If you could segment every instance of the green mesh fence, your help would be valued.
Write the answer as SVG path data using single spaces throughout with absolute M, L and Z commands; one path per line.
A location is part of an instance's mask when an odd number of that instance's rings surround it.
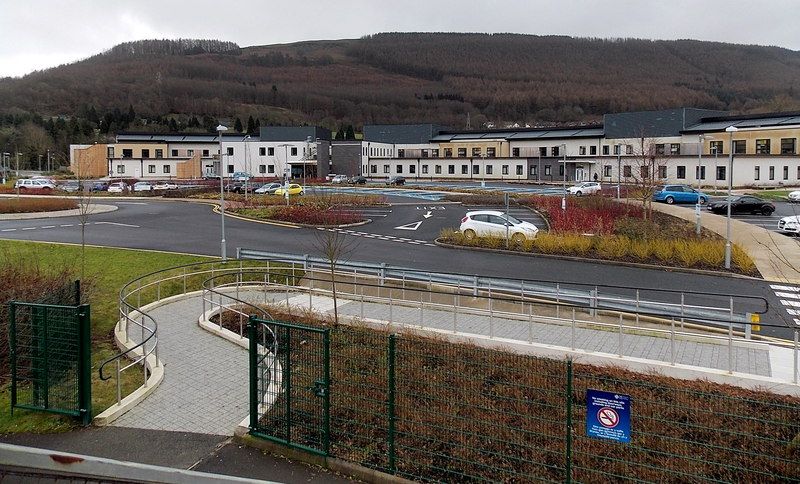
M 328 455 L 412 480 L 446 482 L 491 481 L 520 482 L 554 481 L 559 482 L 785 482 L 800 481 L 800 399 L 699 381 L 685 381 L 630 372 L 617 368 L 602 368 L 411 335 L 395 335 L 383 330 L 327 324 L 329 338 Z M 585 436 L 587 388 L 632 396 L 632 427 L 630 444 L 619 443 Z M 295 400 L 299 391 L 309 396 L 313 378 L 281 382 L 271 400 L 258 397 L 259 423 L 255 434 L 285 440 L 281 427 L 286 395 Z M 315 444 L 327 439 L 318 432 L 326 427 L 312 411 L 292 413 L 292 419 L 305 418 L 305 423 L 293 422 L 292 441 Z M 292 340 L 298 351 L 296 363 L 319 369 L 320 339 L 311 336 Z M 312 318 L 303 318 L 304 325 L 321 328 Z M 285 351 L 279 344 L 278 361 L 285 361 Z M 315 409 L 326 401 L 309 399 Z M 270 427 L 261 425 L 269 420 L 281 423 Z

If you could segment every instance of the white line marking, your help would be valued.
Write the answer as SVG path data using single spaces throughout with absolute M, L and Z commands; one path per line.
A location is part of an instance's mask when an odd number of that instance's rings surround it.
M 22 228 L 20 229 L 24 231 L 27 230 L 34 230 L 37 228 L 35 227 L 25 227 L 27 228 Z
M 800 299 L 800 293 L 777 292 L 776 293 L 775 291 L 776 296 L 783 298 Z
M 800 316 L 800 311 L 786 308 L 788 309 L 785 309 L 790 315 L 795 316 Z
M 413 241 L 420 243 L 427 243 L 427 241 L 423 240 L 416 239 Z
M 13 228 L 11 229 L 2 229 L 2 232 L 8 232 L 15 231 L 18 229 Z
M 136 228 L 142 228 L 138 225 L 126 224 L 122 223 L 110 222 L 97 222 L 93 223 L 96 225 L 100 224 L 107 225 L 111 225 L 127 227 Z
M 141 202 L 116 202 L 114 203 L 125 205 L 146 205 L 149 203 Z
M 788 306 L 800 308 L 800 301 L 792 301 L 780 300 L 780 301 L 784 306 Z
M 777 285 L 770 285 L 771 288 L 775 290 L 787 291 L 791 291 L 800 292 L 800 287 L 789 286 Z
M 74 225 L 72 224 L 61 224 L 60 227 L 71 227 Z
M 396 227 L 394 227 L 394 229 L 399 230 L 405 230 L 416 231 L 422 223 L 422 221 L 418 221 L 418 222 L 411 223 L 403 225 Z
M 57 227 L 53 225 L 47 225 L 49 226 L 44 226 L 40 227 L 43 229 L 48 229 Z

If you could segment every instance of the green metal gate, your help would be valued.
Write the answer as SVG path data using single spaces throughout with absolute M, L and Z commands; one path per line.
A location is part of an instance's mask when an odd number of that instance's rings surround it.
M 9 305 L 10 326 L 9 331 L 12 376 L 11 397 L 11 409 L 18 408 L 45 411 L 79 417 L 85 426 L 91 422 L 91 361 L 90 338 L 90 305 L 71 306 L 18 302 L 11 301 Z
M 319 454 L 328 455 L 330 442 L 330 408 L 329 330 L 275 321 L 259 319 L 253 316 L 248 323 L 250 382 L 250 432 L 254 435 Z

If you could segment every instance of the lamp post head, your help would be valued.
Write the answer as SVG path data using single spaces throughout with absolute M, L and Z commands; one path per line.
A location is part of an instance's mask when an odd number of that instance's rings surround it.
M 220 124 L 220 125 L 217 126 L 216 130 L 221 133 L 222 132 L 226 131 L 229 129 L 225 126 Z
M 738 130 L 739 129 L 732 125 L 725 129 L 726 132 L 731 133 L 737 132 Z

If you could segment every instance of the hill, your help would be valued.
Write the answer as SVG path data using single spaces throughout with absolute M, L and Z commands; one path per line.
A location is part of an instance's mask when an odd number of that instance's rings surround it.
M 430 121 L 463 128 L 469 112 L 473 128 L 487 122 L 531 124 L 591 121 L 608 112 L 690 106 L 746 112 L 800 109 L 800 52 L 780 48 L 682 40 L 595 39 L 507 34 L 415 33 L 386 33 L 350 40 L 320 41 L 241 48 L 229 42 L 204 40 L 144 41 L 123 44 L 86 60 L 14 78 L 0 79 L 0 128 L 31 122 L 42 126 L 50 116 L 64 116 L 68 132 L 91 134 L 93 127 L 105 134 L 126 127 L 165 129 L 172 127 L 201 129 L 215 124 L 217 119 L 253 118 L 263 124 L 315 123 L 334 129 L 342 124 L 386 123 Z

